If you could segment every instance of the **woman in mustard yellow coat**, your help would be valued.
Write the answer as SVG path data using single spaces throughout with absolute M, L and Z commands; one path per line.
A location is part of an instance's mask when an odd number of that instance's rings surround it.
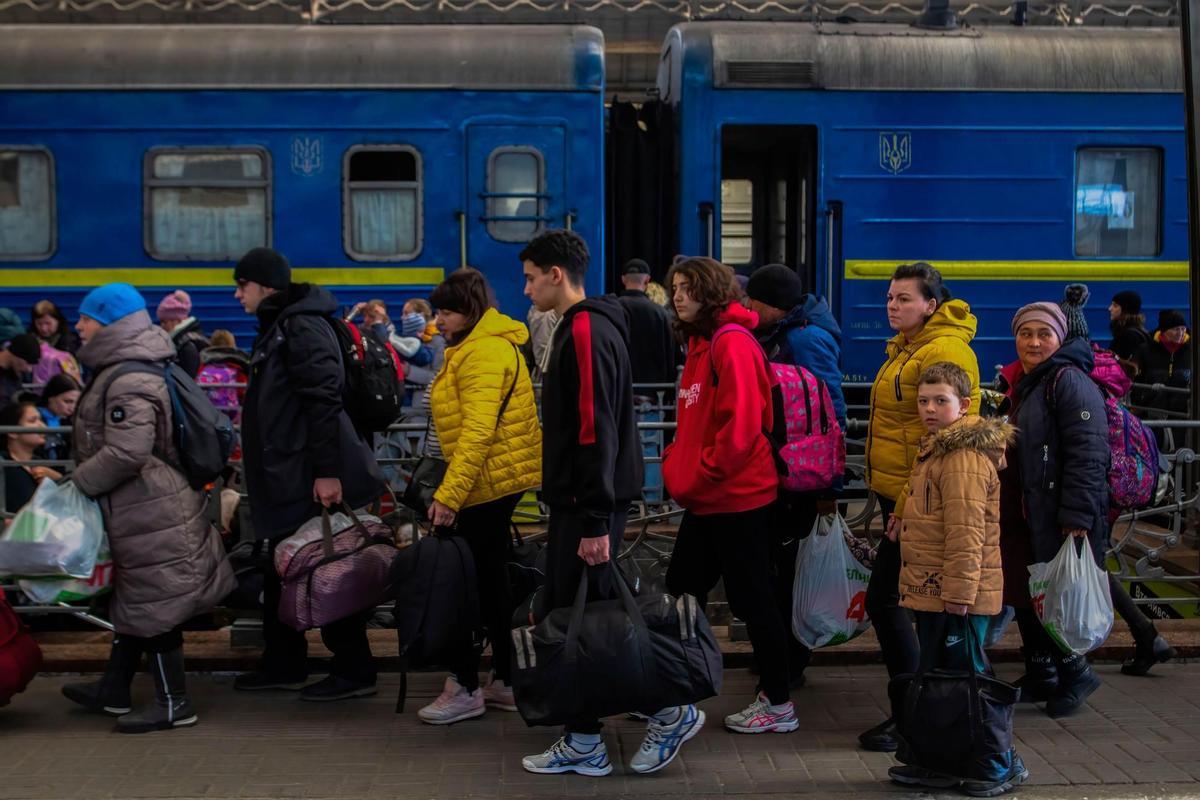
M 474 558 L 482 619 L 492 648 L 493 676 L 482 688 L 478 676 L 479 654 L 473 642 L 467 640 L 440 697 L 417 713 L 425 723 L 443 725 L 483 715 L 487 706 L 516 711 L 508 678 L 511 620 L 515 607 L 506 569 L 511 517 L 522 494 L 541 484 L 541 434 L 530 376 L 520 348 L 528 339 L 527 327 L 490 307 L 491 292 L 482 273 L 469 268 L 453 272 L 431 295 L 439 329 L 447 340 L 444 363 L 426 395 L 432 420 L 424 454 L 447 460 L 448 470 L 434 497 L 429 516 L 436 527 L 455 526 L 470 547 Z

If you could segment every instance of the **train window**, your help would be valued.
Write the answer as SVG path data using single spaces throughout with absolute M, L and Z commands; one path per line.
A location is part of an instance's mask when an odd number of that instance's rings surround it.
M 150 150 L 146 155 L 144 189 L 146 195 L 145 248 L 153 258 L 165 260 L 234 260 L 251 248 L 270 245 L 270 162 L 266 152 L 258 149 L 183 148 Z
M 1075 199 L 1075 255 L 1087 257 L 1153 256 L 1160 252 L 1161 230 L 1161 187 L 1162 155 L 1160 150 L 1152 148 L 1084 148 L 1077 152 Z
M 55 248 L 55 214 L 53 165 L 51 155 L 45 150 L 0 147 L 0 259 L 45 259 L 51 256 Z
M 344 161 L 343 202 L 343 237 L 345 250 L 351 257 L 360 260 L 392 260 L 413 258 L 420 252 L 422 244 L 422 166 L 417 150 L 403 145 L 356 146 L 347 151 Z
M 533 148 L 523 147 L 507 147 L 494 150 L 489 158 L 487 177 L 486 212 L 485 217 L 488 232 L 495 240 L 507 242 L 527 242 L 544 229 L 544 204 L 547 197 L 544 191 L 544 164 L 541 152 Z
M 753 181 L 744 179 L 722 179 L 721 184 L 721 212 L 720 224 L 721 246 L 721 262 L 731 265 L 742 265 L 752 263 L 754 249 L 753 228 Z

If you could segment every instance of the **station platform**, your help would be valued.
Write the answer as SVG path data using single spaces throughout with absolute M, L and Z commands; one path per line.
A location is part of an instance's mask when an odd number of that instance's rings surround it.
M 857 750 L 856 735 L 885 716 L 885 673 L 881 666 L 814 666 L 806 686 L 793 692 L 802 727 L 789 735 L 740 736 L 724 732 L 719 721 L 751 698 L 755 679 L 744 669 L 729 670 L 721 696 L 702 703 L 709 723 L 670 766 L 652 776 L 633 775 L 625 766 L 641 741 L 644 725 L 621 718 L 606 720 L 605 737 L 616 769 L 606 778 L 531 775 L 522 770 L 519 756 L 544 749 L 557 732 L 526 727 L 516 713 L 489 711 L 484 717 L 449 727 L 430 727 L 419 722 L 414 711 L 440 691 L 441 675 L 418 674 L 411 684 L 407 713 L 393 714 L 398 677 L 385 673 L 374 697 L 329 704 L 304 703 L 293 693 L 236 693 L 229 673 L 193 673 L 188 679 L 201 722 L 187 730 L 132 736 L 113 733 L 111 720 L 78 711 L 58 693 L 68 676 L 44 674 L 0 713 L 0 800 L 42 800 L 296 798 L 331 800 L 347 798 L 440 798 L 655 797 L 661 799 L 723 795 L 750 797 L 918 797 L 886 781 L 892 756 Z M 1032 774 L 1018 798 L 1192 798 L 1200 796 L 1200 664 L 1174 663 L 1156 667 L 1154 677 L 1127 678 L 1111 663 L 1097 668 L 1105 684 L 1074 717 L 1054 721 L 1029 704 L 1016 711 L 1016 743 Z M 1011 680 L 1021 671 L 1016 664 L 1001 664 L 998 673 Z M 149 696 L 150 678 L 140 676 L 135 694 Z

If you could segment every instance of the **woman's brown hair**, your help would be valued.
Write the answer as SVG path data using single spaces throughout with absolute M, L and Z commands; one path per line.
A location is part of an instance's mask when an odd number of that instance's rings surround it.
M 430 301 L 434 307 L 440 310 L 456 312 L 467 317 L 468 327 L 455 337 L 458 341 L 465 339 L 487 311 L 493 307 L 493 294 L 484 275 L 479 271 L 470 267 L 464 267 L 453 272 L 440 284 L 434 289 L 430 296 Z
M 713 259 L 705 257 L 690 257 L 674 263 L 667 276 L 668 291 L 673 295 L 676 275 L 688 281 L 687 295 L 702 306 L 694 322 L 686 323 L 676 317 L 675 328 L 684 337 L 695 335 L 710 338 L 718 327 L 717 318 L 729 305 L 738 301 L 739 291 L 731 268 Z

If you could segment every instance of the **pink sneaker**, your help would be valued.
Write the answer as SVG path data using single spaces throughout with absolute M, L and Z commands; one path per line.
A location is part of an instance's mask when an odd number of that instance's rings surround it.
M 493 674 L 490 680 L 483 688 L 483 697 L 487 707 L 513 712 L 518 710 L 515 701 L 512 687 L 508 685 Z
M 483 690 L 478 688 L 472 692 L 467 692 L 452 675 L 445 680 L 443 692 L 433 702 L 418 711 L 419 718 L 425 723 L 437 725 L 446 725 L 481 716 L 486 712 Z

